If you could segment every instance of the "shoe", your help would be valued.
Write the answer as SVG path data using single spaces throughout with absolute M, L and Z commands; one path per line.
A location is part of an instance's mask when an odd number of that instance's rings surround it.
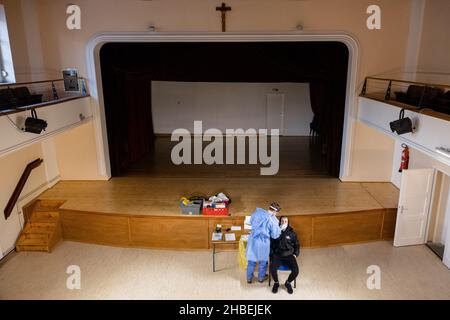
M 290 283 L 288 282 L 286 282 L 285 285 L 286 288 L 288 293 L 291 294 L 293 294 L 293 289 Z
M 247 279 L 247 283 L 250 284 L 251 284 L 253 279 Z
M 264 281 L 268 280 L 269 276 L 267 275 L 265 275 L 263 279 L 258 279 L 258 282 L 261 283 L 266 282 Z
M 276 294 L 277 292 L 278 294 L 279 284 L 280 283 L 275 283 L 272 289 L 272 293 Z

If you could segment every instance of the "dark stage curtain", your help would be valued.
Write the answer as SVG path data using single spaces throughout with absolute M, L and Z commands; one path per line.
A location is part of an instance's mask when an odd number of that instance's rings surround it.
M 326 80 L 311 80 L 310 83 L 310 94 L 311 104 L 312 110 L 316 119 L 320 133 L 324 132 L 325 113 L 329 108 L 329 95 L 324 94 L 329 86 L 327 85 Z
M 154 134 L 151 107 L 151 82 L 146 74 L 140 73 L 115 70 L 114 74 L 115 96 L 112 103 L 110 113 L 114 127 L 110 135 L 113 155 L 115 165 L 113 170 L 116 175 L 121 175 L 126 172 L 127 168 L 131 165 L 141 160 L 151 156 L 154 149 Z
M 315 79 L 310 82 L 310 93 L 311 105 L 315 118 L 321 140 L 320 140 L 327 157 L 327 165 L 329 174 L 333 176 L 339 176 L 340 168 L 344 114 L 345 103 L 343 101 L 346 96 L 338 91 L 342 89 L 343 83 L 331 81 L 327 79 Z

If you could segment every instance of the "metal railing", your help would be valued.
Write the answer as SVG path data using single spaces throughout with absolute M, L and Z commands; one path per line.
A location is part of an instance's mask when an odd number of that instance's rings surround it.
M 361 96 L 389 103 L 403 108 L 421 111 L 425 109 L 429 111 L 435 116 L 440 114 L 447 119 L 450 115 L 450 85 L 429 83 L 395 79 L 372 77 L 366 77 L 361 93 Z
M 64 83 L 64 79 L 60 79 L 18 83 L 12 83 L 0 84 L 0 116 L 2 115 L 20 112 L 30 109 L 37 108 L 66 101 L 89 96 L 87 89 L 87 84 L 85 78 L 78 78 L 78 91 L 70 91 L 77 88 L 72 88 L 68 90 Z

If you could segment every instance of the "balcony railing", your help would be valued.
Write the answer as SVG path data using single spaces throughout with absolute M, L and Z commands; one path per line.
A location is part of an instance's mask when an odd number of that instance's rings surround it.
M 402 80 L 382 78 L 372 77 L 367 77 L 360 96 L 384 102 L 403 108 L 446 120 L 450 121 L 450 85 L 426 83 Z
M 67 91 L 64 84 L 64 79 L 30 82 L 7 84 L 0 84 L 0 116 L 42 107 L 89 96 L 85 79 L 79 77 L 78 82 L 78 91 Z

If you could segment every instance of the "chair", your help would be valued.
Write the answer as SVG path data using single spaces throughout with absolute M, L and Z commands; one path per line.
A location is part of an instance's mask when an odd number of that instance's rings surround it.
M 395 92 L 396 97 L 396 101 L 408 104 L 413 106 L 422 108 L 425 107 L 431 107 L 434 101 L 440 98 L 444 95 L 444 90 L 440 88 L 436 88 L 432 87 L 415 85 L 410 85 L 407 90 L 407 92 Z
M 312 122 L 310 124 L 310 136 L 315 136 L 319 134 L 320 132 L 320 128 L 318 119 L 316 115 L 314 115 Z
M 286 266 L 282 265 L 278 268 L 278 272 L 282 271 L 283 272 L 289 272 L 290 274 L 291 270 Z M 271 274 L 269 271 L 269 288 L 271 285 Z M 296 285 L 296 278 L 294 281 L 294 288 L 298 287 Z M 270 271 L 270 267 L 269 265 L 269 269 Z
M 8 89 L 0 89 L 0 111 L 14 109 L 17 107 L 17 102 L 15 98 L 14 93 L 12 89 L 6 88 Z
M 19 87 L 14 89 L 13 88 L 14 93 L 17 103 L 17 107 L 21 107 L 36 104 L 41 103 L 43 95 L 39 94 L 31 94 L 28 88 L 26 87 Z

